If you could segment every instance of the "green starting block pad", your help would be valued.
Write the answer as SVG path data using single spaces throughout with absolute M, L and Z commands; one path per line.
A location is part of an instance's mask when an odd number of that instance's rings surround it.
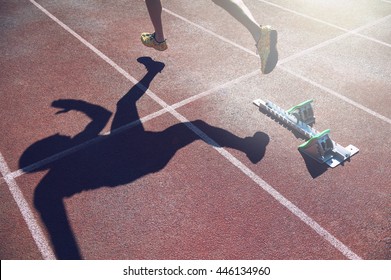
M 297 105 L 286 111 L 270 101 L 264 101 L 260 99 L 253 100 L 253 102 L 260 110 L 273 116 L 283 123 L 303 136 L 307 141 L 299 146 L 298 149 L 302 152 L 321 163 L 324 163 L 333 168 L 337 166 L 357 153 L 358 153 L 359 149 L 352 145 L 344 147 L 333 141 L 330 137 L 330 130 L 328 129 L 322 132 L 317 131 L 311 126 L 315 123 L 315 119 L 312 104 L 313 100 L 308 100 Z

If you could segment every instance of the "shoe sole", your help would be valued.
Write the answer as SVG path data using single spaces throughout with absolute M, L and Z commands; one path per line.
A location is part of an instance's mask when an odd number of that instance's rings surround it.
M 268 74 L 273 71 L 276 66 L 278 61 L 278 57 L 277 44 L 278 35 L 276 30 L 271 30 L 269 34 L 270 50 L 270 51 L 266 60 L 266 65 L 262 66 L 262 73 L 264 74 Z
M 168 47 L 162 48 L 164 49 L 159 48 L 152 44 L 152 45 L 147 44 L 143 41 L 141 39 L 141 43 L 142 42 L 144 46 L 148 47 L 153 48 L 158 51 L 163 51 L 167 50 Z

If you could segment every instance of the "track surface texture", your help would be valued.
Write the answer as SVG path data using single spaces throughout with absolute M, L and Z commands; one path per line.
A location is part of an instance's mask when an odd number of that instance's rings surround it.
M 391 175 L 390 170 L 391 140 L 391 1 L 371 0 L 317 1 L 251 0 L 245 1 L 259 23 L 272 25 L 278 32 L 279 63 L 273 72 L 263 76 L 252 37 L 243 26 L 210 0 L 185 1 L 163 0 L 163 20 L 169 49 L 163 52 L 144 47 L 140 41 L 140 33 L 153 31 L 144 0 L 96 1 L 0 0 L 0 131 L 0 259 L 130 259 L 245 259 L 298 260 L 391 259 Z M 251 102 L 259 98 L 272 101 L 285 109 L 314 98 L 315 128 L 320 131 L 331 129 L 331 139 L 344 146 L 352 144 L 361 150 L 341 166 L 328 168 L 301 154 L 297 147 L 305 141 L 257 109 Z

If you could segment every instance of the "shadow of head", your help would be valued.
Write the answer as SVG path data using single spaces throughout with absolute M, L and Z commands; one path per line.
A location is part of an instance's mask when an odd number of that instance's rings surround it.
M 43 160 L 60 153 L 65 150 L 69 149 L 72 145 L 72 138 L 69 136 L 61 135 L 57 133 L 53 135 L 38 141 L 33 144 L 26 149 L 22 155 L 19 160 L 19 167 L 27 171 L 26 168 L 36 164 L 36 168 L 33 168 L 34 172 L 44 170 L 50 168 L 45 164 L 37 164 Z
M 245 146 L 246 154 L 247 156 L 250 161 L 255 164 L 262 160 L 265 154 L 266 148 L 266 147 L 269 143 L 270 140 L 268 135 L 262 132 L 257 132 L 251 137 L 249 137 L 245 138 L 246 142 L 246 148 Z

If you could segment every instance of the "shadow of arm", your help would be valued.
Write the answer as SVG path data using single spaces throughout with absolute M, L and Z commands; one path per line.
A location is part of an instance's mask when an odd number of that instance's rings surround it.
M 93 104 L 86 102 L 82 100 L 66 99 L 60 99 L 62 100 L 57 100 L 52 103 L 52 107 L 63 109 L 56 113 L 57 114 L 65 113 L 72 110 L 81 112 L 88 116 L 92 121 L 87 125 L 85 129 L 74 137 L 74 142 L 79 142 L 87 140 L 97 136 L 101 132 L 108 122 L 110 118 L 112 113 L 106 109 L 98 105 Z

